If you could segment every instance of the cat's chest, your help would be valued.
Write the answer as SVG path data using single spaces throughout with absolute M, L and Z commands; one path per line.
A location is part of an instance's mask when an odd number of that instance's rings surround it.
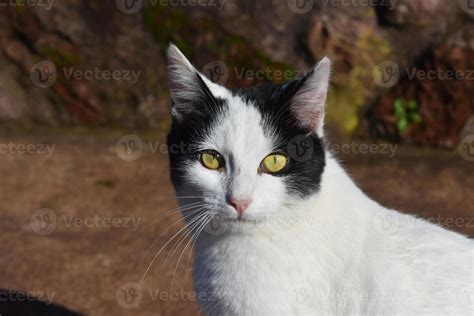
M 258 238 L 239 238 L 224 240 L 198 252 L 195 262 L 194 278 L 196 292 L 209 300 L 200 300 L 202 305 L 216 306 L 220 304 L 222 310 L 229 314 L 238 314 L 242 311 L 254 311 L 254 315 L 269 314 L 304 314 L 315 309 L 319 302 L 327 299 L 324 293 L 329 293 L 331 286 L 325 273 L 319 267 L 324 267 L 324 259 L 317 255 L 317 247 L 303 239 L 292 238 L 288 239 Z

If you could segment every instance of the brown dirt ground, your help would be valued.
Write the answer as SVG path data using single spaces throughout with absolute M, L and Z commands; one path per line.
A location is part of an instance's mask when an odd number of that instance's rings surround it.
M 134 162 L 124 162 L 116 154 L 115 143 L 124 133 L 99 131 L 92 133 L 69 131 L 56 131 L 43 133 L 2 133 L 0 144 L 50 143 L 57 145 L 50 159 L 40 154 L 0 154 L 0 288 L 35 294 L 39 298 L 43 294 L 54 295 L 53 303 L 87 315 L 199 315 L 199 309 L 192 295 L 191 279 L 185 275 L 187 255 L 179 267 L 172 292 L 169 292 L 177 255 L 161 272 L 161 267 L 170 248 L 159 258 L 145 278 L 140 305 L 134 309 L 127 309 L 119 287 L 126 282 L 138 282 L 153 256 L 183 224 L 176 225 L 158 242 L 152 247 L 152 251 L 144 257 L 147 250 L 158 236 L 180 218 L 177 214 L 160 220 L 160 215 L 177 206 L 168 177 L 168 165 L 165 153 L 152 154 L 148 149 Z M 439 220 L 443 225 L 474 236 L 474 208 L 474 163 L 465 161 L 455 153 L 404 147 L 398 149 L 395 156 L 354 154 L 341 157 L 344 164 L 356 180 L 368 194 L 385 205 Z M 128 227 L 72 227 L 67 225 L 65 216 L 74 216 L 85 219 L 97 216 L 114 219 L 129 218 L 141 221 L 137 231 Z M 34 213 L 43 208 L 53 209 L 58 221 L 53 233 L 43 236 L 33 232 L 30 221 Z M 10 311 L 4 310 L 2 316 L 17 315 Z M 144 139 L 164 139 L 145 134 Z M 455 228 L 451 222 L 456 219 L 458 223 Z M 162 296 L 155 297 L 159 289 Z

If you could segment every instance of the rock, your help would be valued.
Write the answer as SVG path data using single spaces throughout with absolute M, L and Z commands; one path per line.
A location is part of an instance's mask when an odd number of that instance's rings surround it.
M 289 80 L 313 66 L 323 56 L 328 55 L 335 62 L 328 108 L 328 124 L 343 137 L 371 134 L 395 140 L 437 145 L 455 144 L 467 116 L 471 113 L 472 106 L 452 100 L 464 97 L 471 100 L 471 87 L 467 81 L 454 84 L 442 82 L 415 82 L 408 80 L 404 69 L 416 67 L 427 70 L 437 67 L 450 67 L 454 69 L 470 69 L 468 61 L 474 48 L 472 17 L 464 7 L 440 0 L 373 0 L 375 6 L 367 4 L 351 5 L 346 2 L 322 0 L 306 1 L 287 0 L 235 1 L 215 1 L 213 6 L 167 6 L 160 2 L 147 2 L 138 12 L 130 12 L 117 5 L 118 1 L 93 1 L 65 0 L 48 10 L 39 6 L 3 7 L 0 13 L 0 49 L 5 57 L 0 68 L 1 90 L 0 117 L 18 122 L 49 124 L 86 124 L 134 127 L 162 126 L 168 120 L 169 102 L 164 54 L 170 41 L 174 41 L 205 74 L 230 87 L 248 86 L 267 81 L 282 82 Z M 392 105 L 398 97 L 415 98 L 424 119 L 423 128 L 410 128 L 410 132 L 399 135 Z M 381 66 L 388 64 L 402 70 L 399 83 L 389 87 L 379 83 Z M 49 85 L 34 83 L 29 76 L 33 72 L 37 76 L 52 69 L 54 74 L 48 73 Z M 424 64 L 423 60 L 434 62 L 436 66 Z M 112 80 L 113 70 L 117 75 Z M 443 140 L 440 133 L 446 133 Z

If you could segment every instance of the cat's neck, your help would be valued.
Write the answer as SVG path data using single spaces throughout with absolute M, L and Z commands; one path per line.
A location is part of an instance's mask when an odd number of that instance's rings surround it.
M 361 208 L 365 210 L 358 210 L 361 211 L 368 211 L 380 207 L 376 202 L 371 199 L 365 194 L 359 188 L 348 174 L 334 157 L 330 153 L 327 155 L 325 171 L 322 176 L 321 187 L 320 191 L 313 201 L 316 204 L 324 211 L 330 211 L 332 212 L 338 209 L 350 209 L 352 210 Z

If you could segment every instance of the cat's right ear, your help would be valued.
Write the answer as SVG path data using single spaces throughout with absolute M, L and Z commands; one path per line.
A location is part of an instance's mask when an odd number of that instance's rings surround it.
M 203 78 L 195 68 L 178 48 L 174 44 L 170 44 L 168 51 L 168 64 L 169 88 L 172 101 L 172 105 L 171 112 L 173 119 L 180 121 L 189 113 L 198 113 L 200 109 L 199 105 L 205 104 L 213 101 L 213 96 Z

